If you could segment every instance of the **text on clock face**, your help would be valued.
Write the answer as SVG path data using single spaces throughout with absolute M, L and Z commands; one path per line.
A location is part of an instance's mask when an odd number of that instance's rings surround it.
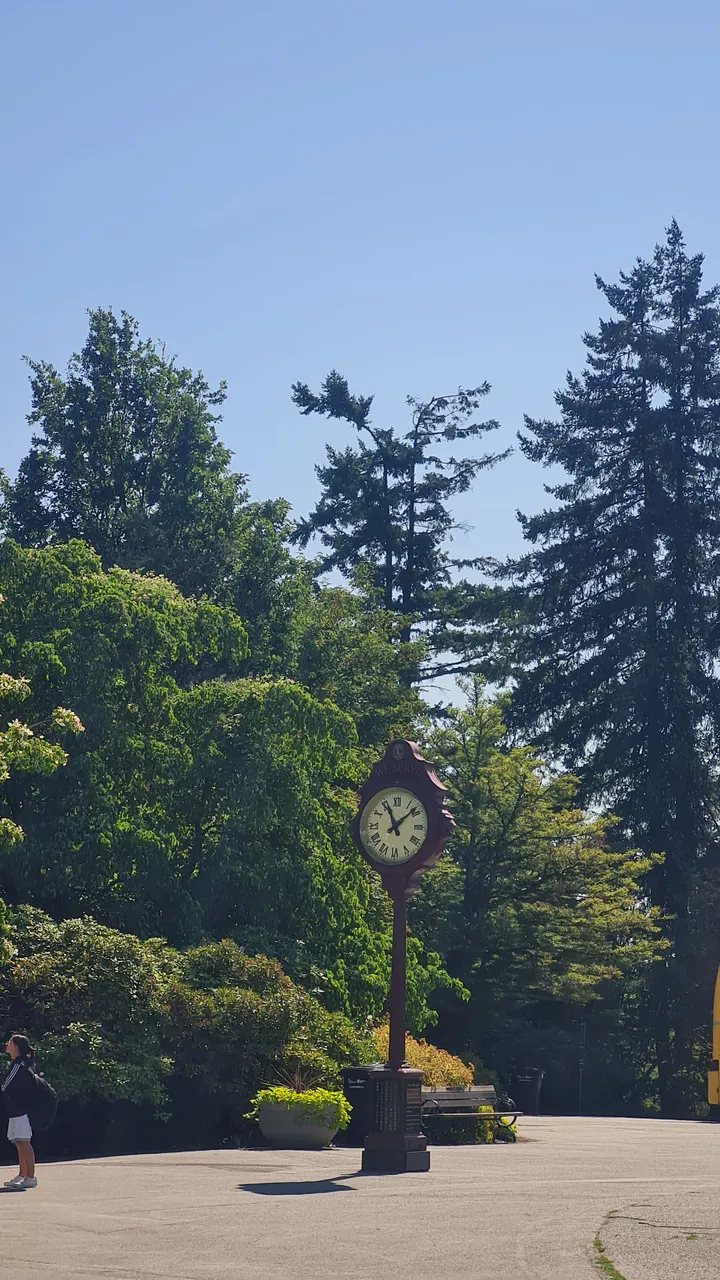
M 360 832 L 363 845 L 375 859 L 391 863 L 407 861 L 418 853 L 426 838 L 428 831 L 428 820 L 425 808 L 414 794 L 402 788 L 388 788 L 379 792 L 366 806 L 361 817 Z

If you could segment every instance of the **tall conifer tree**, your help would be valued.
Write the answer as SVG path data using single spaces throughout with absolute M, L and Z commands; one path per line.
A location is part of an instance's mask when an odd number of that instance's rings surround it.
M 185 592 L 216 592 L 231 574 L 234 545 L 245 498 L 245 477 L 229 471 L 230 453 L 216 438 L 217 409 L 225 399 L 225 386 L 212 390 L 202 375 L 182 367 L 151 341 L 141 339 L 137 323 L 125 312 L 118 318 L 109 310 L 97 309 L 89 312 L 89 332 L 82 351 L 71 358 L 65 378 L 45 361 L 30 361 L 32 408 L 28 421 L 37 429 L 14 484 L 4 486 L 2 519 L 6 532 L 25 545 L 36 546 L 80 536 L 97 550 L 105 565 L 147 569 L 171 577 Z
M 293 401 L 304 415 L 316 413 L 347 422 L 357 434 L 357 442 L 339 450 L 327 445 L 327 464 L 315 468 L 323 491 L 314 511 L 299 524 L 294 539 L 304 546 L 316 535 L 325 549 L 323 568 L 339 570 L 351 579 L 363 565 L 387 612 L 399 614 L 403 620 L 400 640 L 410 642 L 414 626 L 427 642 L 431 659 L 421 674 L 425 678 L 475 669 L 480 655 L 486 658 L 492 635 L 480 623 L 493 614 L 497 589 L 456 577 L 457 568 L 484 569 L 484 560 L 461 561 L 452 559 L 447 546 L 457 525 L 450 506 L 453 497 L 468 491 L 479 473 L 507 456 L 510 450 L 471 457 L 447 453 L 447 446 L 462 445 L 498 428 L 496 420 L 478 421 L 476 415 L 490 388 L 487 383 L 424 402 L 408 397 L 410 421 L 406 432 L 375 425 L 371 418 L 373 398 L 352 396 L 346 379 L 333 370 L 324 381 L 318 394 L 301 382 L 292 386 Z
M 675 957 L 682 949 L 693 885 L 716 838 L 712 799 L 720 734 L 720 687 L 715 670 L 720 646 L 720 322 L 719 289 L 702 290 L 702 255 L 689 256 L 675 221 L 650 262 L 640 261 L 614 285 L 596 281 L 614 314 L 586 339 L 587 368 L 557 393 L 559 421 L 527 420 L 521 446 L 528 458 L 564 469 L 565 477 L 547 489 L 554 503 L 536 516 L 520 518 L 531 550 L 511 567 L 524 607 L 524 623 L 518 638 L 519 680 L 513 704 L 513 720 L 583 775 L 586 796 L 614 808 L 624 820 L 629 840 L 666 857 L 650 886 L 654 901 L 674 917 Z M 671 1031 L 672 962 L 656 993 L 656 1048 L 662 1100 L 672 1106 L 672 1078 L 684 1050 Z

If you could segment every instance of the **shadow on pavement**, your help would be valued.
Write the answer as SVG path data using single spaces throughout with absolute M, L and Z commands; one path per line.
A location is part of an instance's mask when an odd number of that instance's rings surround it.
M 322 1194 L 326 1193 L 351 1191 L 355 1189 L 345 1185 L 338 1185 L 338 1178 L 311 1181 L 289 1182 L 268 1182 L 239 1184 L 238 1189 L 255 1194 L 272 1196 Z M 358 1176 L 357 1171 L 340 1177 L 353 1178 Z

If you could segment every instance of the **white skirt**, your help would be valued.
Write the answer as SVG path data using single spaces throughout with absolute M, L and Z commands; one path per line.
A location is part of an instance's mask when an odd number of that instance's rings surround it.
M 32 1130 L 28 1115 L 26 1115 L 9 1118 L 7 1136 L 10 1142 L 29 1142 L 32 1138 Z

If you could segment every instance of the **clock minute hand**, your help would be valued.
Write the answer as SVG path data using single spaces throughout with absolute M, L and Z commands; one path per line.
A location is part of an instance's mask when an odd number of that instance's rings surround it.
M 389 816 L 391 824 L 391 829 L 396 835 L 399 834 L 399 825 L 396 821 L 393 816 L 392 810 L 389 805 L 387 801 L 384 801 L 384 806 Z

